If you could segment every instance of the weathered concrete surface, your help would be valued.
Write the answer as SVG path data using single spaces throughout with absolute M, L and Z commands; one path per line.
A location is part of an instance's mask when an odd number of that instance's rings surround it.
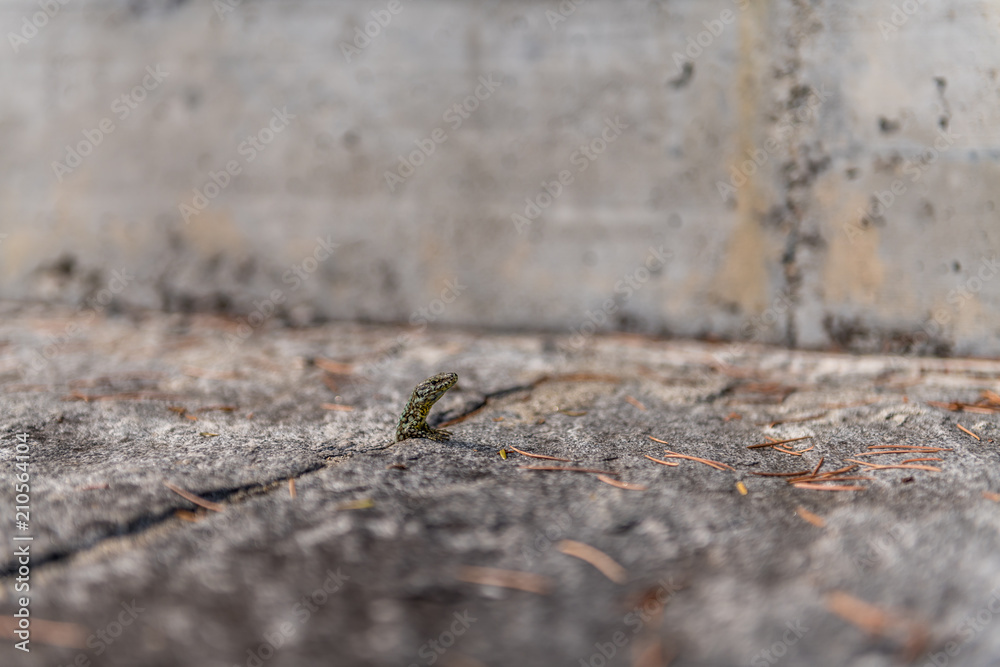
M 254 315 L 276 291 L 278 312 L 293 324 L 325 318 L 406 323 L 416 318 L 446 324 L 566 331 L 595 323 L 604 330 L 740 338 L 749 318 L 768 317 L 774 324 L 754 329 L 759 342 L 873 351 L 1000 355 L 1000 281 L 991 263 L 1000 253 L 997 213 L 996 7 L 971 0 L 805 2 L 801 0 L 590 0 L 584 3 L 530 2 L 406 1 L 386 20 L 388 2 L 106 0 L 67 2 L 23 43 L 9 40 L 40 12 L 38 0 L 6 0 L 0 6 L 5 38 L 0 113 L 0 296 L 93 304 L 102 289 L 115 285 L 120 306 Z M 422 163 L 390 189 L 385 174 L 401 170 L 400 160 Z M 534 217 L 519 234 L 512 215 Z M 59 169 L 83 143 L 79 164 Z M 370 43 L 356 34 L 371 25 Z
M 1000 362 L 825 354 L 624 337 L 596 338 L 568 353 L 565 339 L 336 325 L 296 330 L 266 325 L 240 344 L 230 344 L 235 322 L 213 317 L 151 314 L 111 320 L 7 305 L 0 321 L 0 483 L 4 615 L 15 612 L 13 536 L 31 534 L 31 654 L 0 645 L 0 664 L 22 666 L 91 665 L 428 665 L 602 665 L 601 650 L 615 653 L 610 665 L 652 665 L 655 650 L 674 665 L 896 665 L 907 650 L 914 664 L 994 664 L 1000 660 L 1000 506 L 982 494 L 1000 492 L 1000 416 L 946 411 L 925 401 L 977 401 L 982 390 L 1000 390 Z M 930 455 L 942 471 L 888 470 L 870 472 L 858 492 L 814 492 L 751 472 L 840 467 L 873 444 L 937 445 L 954 450 Z M 456 417 L 486 405 L 453 428 L 453 442 L 412 441 L 385 448 L 401 405 L 415 382 L 441 369 L 457 371 L 461 382 L 441 400 L 433 417 Z M 619 490 L 583 473 L 526 471 L 519 465 L 555 463 L 497 454 L 509 446 L 611 471 L 646 491 Z M 549 578 L 548 595 L 458 581 L 463 566 L 519 570 Z M 844 593 L 906 620 L 874 638 L 830 610 Z M 17 434 L 26 432 L 30 450 L 30 531 L 13 531 L 14 454 Z M 562 538 L 576 540 L 606 552 L 626 569 L 621 585 L 555 547 Z M 686 461 L 671 469 L 643 458 L 663 456 L 663 438 L 674 451 L 726 462 L 735 472 Z M 816 446 L 800 457 L 748 447 L 766 438 L 813 437 L 792 447 Z M 166 481 L 222 505 L 220 513 L 201 510 L 163 486 Z M 801 506 L 826 519 L 822 529 L 795 514 Z M 329 403 L 353 406 L 353 411 L 323 409 Z M 983 438 L 977 441 L 957 428 L 958 422 Z M 904 455 L 859 460 L 899 462 Z M 82 649 L 51 646 L 82 641 Z

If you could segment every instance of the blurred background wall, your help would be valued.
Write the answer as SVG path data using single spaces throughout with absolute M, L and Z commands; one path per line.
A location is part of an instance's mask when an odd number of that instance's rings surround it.
M 1 0 L 0 74 L 0 298 L 66 302 L 101 312 L 148 308 L 229 313 L 249 332 L 275 317 L 301 324 L 331 318 L 573 332 L 580 346 L 595 329 L 898 352 L 1000 355 L 1000 229 L 995 208 L 1000 180 L 1000 4 L 967 0 L 773 0 L 551 1 L 367 0 Z

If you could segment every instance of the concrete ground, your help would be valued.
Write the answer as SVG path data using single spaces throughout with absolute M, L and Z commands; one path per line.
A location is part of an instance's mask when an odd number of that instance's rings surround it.
M 622 336 L 584 339 L 336 324 L 299 330 L 268 321 L 252 331 L 217 317 L 150 314 L 116 317 L 7 304 L 0 308 L 0 493 L 3 500 L 0 613 L 0 665 L 192 666 L 431 665 L 458 667 L 517 665 L 983 665 L 1000 663 L 1000 395 L 1000 361 L 862 356 Z M 461 380 L 431 412 L 432 422 L 454 421 L 452 442 L 412 441 L 389 446 L 396 419 L 413 385 L 439 371 L 456 371 Z M 23 584 L 29 585 L 30 653 L 15 649 L 15 631 Z M 29 474 L 29 517 L 16 517 L 16 475 Z M 857 468 L 832 481 L 821 474 L 861 463 L 889 465 L 916 458 L 907 468 Z M 767 473 L 816 470 L 803 487 Z M 527 469 L 523 466 L 579 467 L 608 473 Z M 27 546 L 28 573 L 19 572 L 17 550 Z M 666 451 L 717 461 L 718 467 L 669 455 Z M 767 438 L 790 440 L 785 451 L 765 445 Z M 870 456 L 889 444 L 911 451 Z M 568 460 L 527 458 L 514 449 Z

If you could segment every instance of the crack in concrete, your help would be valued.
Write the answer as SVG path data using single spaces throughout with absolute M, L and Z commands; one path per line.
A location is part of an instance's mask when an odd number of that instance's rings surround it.
M 31 565 L 33 573 L 43 566 L 62 561 L 93 550 L 110 540 L 122 538 L 135 538 L 175 517 L 177 510 L 189 510 L 191 503 L 187 501 L 155 514 L 138 516 L 130 521 L 124 526 L 116 526 L 117 530 L 107 532 L 103 535 L 39 555 L 33 555 Z M 236 500 L 228 506 L 233 506 L 247 499 L 267 494 L 289 479 L 298 479 L 308 474 L 329 467 L 324 464 L 317 464 L 306 469 L 291 477 L 284 477 L 266 482 L 244 485 L 232 488 L 197 494 L 204 499 L 219 503 Z M 0 569 L 0 581 L 17 575 L 18 565 L 16 560 Z

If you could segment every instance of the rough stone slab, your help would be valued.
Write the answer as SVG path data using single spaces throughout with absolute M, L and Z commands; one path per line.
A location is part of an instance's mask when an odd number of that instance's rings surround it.
M 982 494 L 1000 492 L 1000 419 L 996 414 L 958 413 L 928 405 L 926 401 L 979 401 L 982 390 L 1000 390 L 1000 361 L 839 355 L 620 336 L 592 338 L 575 350 L 564 338 L 336 325 L 294 330 L 266 324 L 244 340 L 225 318 L 148 315 L 87 321 L 72 313 L 7 305 L 0 326 L 0 505 L 12 514 L 15 433 L 27 433 L 31 448 L 32 617 L 35 622 L 30 655 L 0 645 L 0 664 L 52 667 L 83 657 L 93 665 L 258 665 L 250 650 L 267 665 L 430 665 L 601 665 L 601 649 L 615 652 L 609 665 L 660 664 L 633 662 L 633 654 L 658 649 L 676 665 L 896 665 L 907 652 L 921 666 L 939 652 L 953 664 L 989 664 L 1000 659 L 994 609 L 1000 610 L 1000 506 Z M 864 492 L 824 492 L 793 488 L 783 480 L 750 474 L 822 467 L 832 471 L 875 444 L 936 445 L 954 450 L 937 454 L 942 471 L 886 470 L 865 473 Z M 438 420 L 473 414 L 453 427 L 449 444 L 418 440 L 387 447 L 397 415 L 413 384 L 442 369 L 458 372 L 460 380 L 431 413 Z M 459 581 L 465 565 L 517 570 L 549 578 L 548 595 Z M 874 637 L 830 611 L 840 591 L 905 620 Z M 622 481 L 648 486 L 646 491 L 619 490 L 588 474 L 521 470 L 520 465 L 572 465 L 497 453 L 509 446 L 615 472 Z M 556 546 L 565 538 L 592 545 L 623 565 L 628 577 L 620 585 Z M 15 611 L 12 515 L 2 519 L 3 614 Z M 689 460 L 669 468 L 648 461 L 666 448 L 732 465 L 722 471 Z M 221 512 L 201 511 L 162 484 L 169 482 L 224 506 Z M 800 436 L 801 458 L 748 445 Z M 91 645 L 71 650 L 51 645 L 75 636 Z M 826 520 L 821 529 L 795 512 L 801 506 Z M 860 459 L 896 463 L 906 455 Z M 323 404 L 349 405 L 353 411 L 323 409 Z M 957 428 L 959 423 L 983 438 L 979 442 Z

